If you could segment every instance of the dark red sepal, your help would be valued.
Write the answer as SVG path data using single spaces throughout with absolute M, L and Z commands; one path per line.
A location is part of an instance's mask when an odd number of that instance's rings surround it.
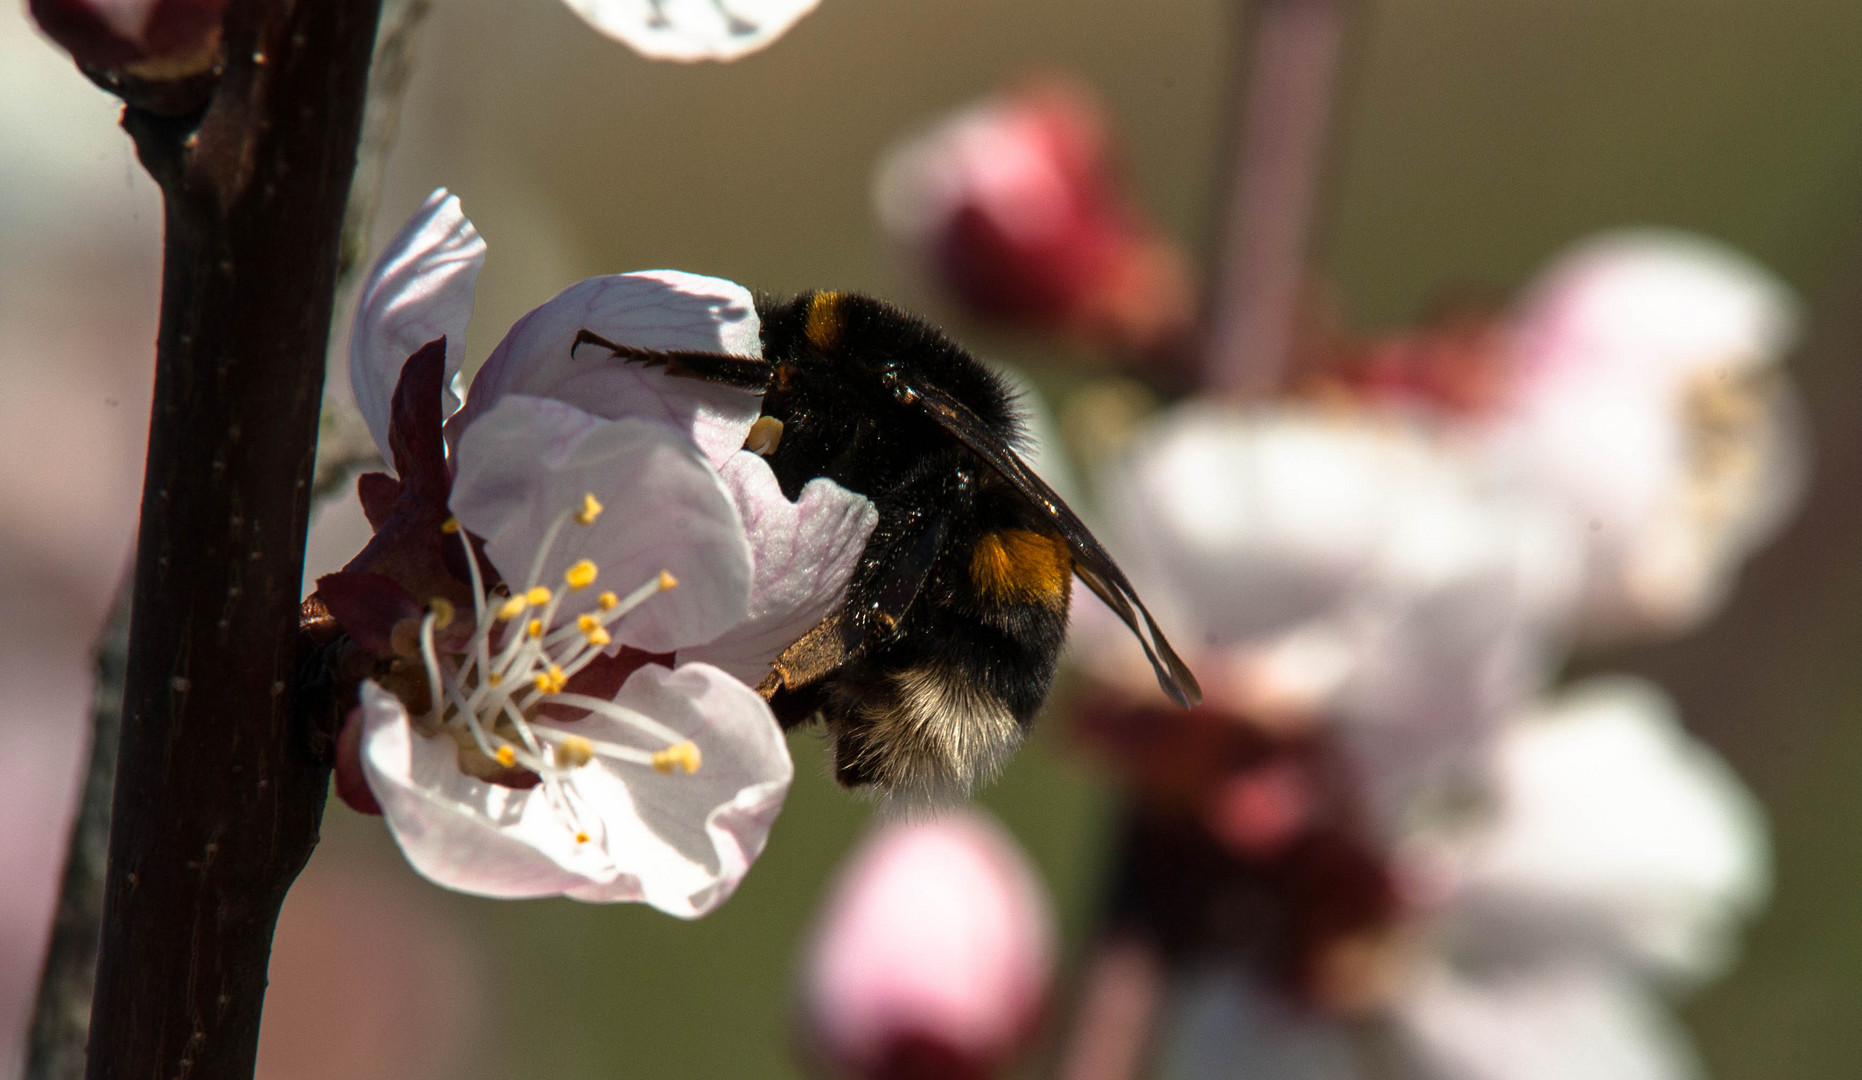
M 382 574 L 365 572 L 339 572 L 320 577 L 317 582 L 317 594 L 330 614 L 358 646 L 376 655 L 385 657 L 395 655 L 391 637 L 395 626 L 408 618 L 418 620 L 424 613 L 424 607 L 410 592 L 394 580 Z
M 360 759 L 360 747 L 362 731 L 362 710 L 359 706 L 348 713 L 338 739 L 333 775 L 336 794 L 350 807 L 360 813 L 376 816 L 384 814 L 382 808 L 367 784 Z

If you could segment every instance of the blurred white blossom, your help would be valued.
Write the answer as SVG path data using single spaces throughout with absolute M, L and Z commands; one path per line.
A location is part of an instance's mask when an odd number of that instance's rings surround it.
M 1798 301 L 1771 272 L 1724 245 L 1694 235 L 1653 230 L 1612 234 L 1586 241 L 1553 261 L 1515 306 L 1514 391 L 1491 432 L 1499 452 L 1526 484 L 1553 498 L 1587 548 L 1580 630 L 1598 639 L 1676 633 L 1697 625 L 1720 605 L 1742 560 L 1774 533 L 1798 500 L 1805 470 L 1805 437 L 1782 360 L 1796 339 Z
M 647 58 L 676 61 L 731 61 L 765 48 L 816 7 L 820 0 L 566 0 L 568 6 L 597 30 L 623 42 Z
M 1205 403 L 1183 407 L 1160 416 L 1104 478 L 1100 496 L 1105 540 L 1197 673 L 1208 704 L 1275 725 L 1331 724 L 1353 750 L 1377 823 L 1388 836 L 1422 788 L 1479 749 L 1499 723 L 1542 684 L 1575 578 L 1575 566 L 1556 529 L 1531 504 L 1505 496 L 1484 483 L 1478 463 L 1400 421 L 1377 421 L 1361 413 L 1262 407 L 1244 411 Z M 1135 690 L 1148 675 L 1119 668 L 1118 651 L 1097 648 L 1097 625 L 1088 624 L 1080 635 L 1099 678 L 1119 676 Z
M 1417 824 L 1398 846 L 1395 864 L 1410 906 L 1404 947 L 1384 954 L 1386 996 L 1355 1017 L 1335 1017 L 1296 1001 L 1245 971 L 1212 969 L 1193 980 L 1170 1040 L 1170 1075 L 1188 1079 L 1266 1075 L 1333 1080 L 1392 1075 L 1405 1080 L 1682 1080 L 1698 1076 L 1697 1061 L 1667 1009 L 1666 998 L 1725 968 L 1735 934 L 1767 896 L 1768 856 L 1763 813 L 1722 761 L 1683 732 L 1662 692 L 1638 680 L 1613 676 L 1580 683 L 1507 726 L 1489 762 L 1486 809 L 1476 817 L 1444 815 Z M 1367 1021 L 1381 1025 L 1395 1053 L 1395 1073 L 1365 1072 L 1359 1053 Z

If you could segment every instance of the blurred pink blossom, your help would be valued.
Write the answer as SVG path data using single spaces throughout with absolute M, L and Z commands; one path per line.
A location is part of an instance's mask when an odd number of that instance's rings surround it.
M 869 1080 L 986 1078 L 1001 1075 L 1027 1047 L 1037 1027 L 1049 992 L 1056 930 L 1049 899 L 1033 868 L 1001 827 L 975 810 L 959 809 L 930 820 L 880 824 L 845 862 L 821 913 L 802 965 L 799 1018 L 809 1051 L 841 1075 Z
M 1046 80 L 974 105 L 891 152 L 878 168 L 874 191 L 882 226 L 918 269 L 962 304 L 984 317 L 1071 333 L 1120 348 L 1144 351 L 1161 347 L 1186 332 L 1192 304 L 1190 278 L 1184 255 L 1147 222 L 1128 194 L 1115 159 L 1104 109 L 1086 90 L 1070 82 Z

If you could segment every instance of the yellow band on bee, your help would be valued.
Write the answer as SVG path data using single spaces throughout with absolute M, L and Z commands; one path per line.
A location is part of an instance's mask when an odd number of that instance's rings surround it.
M 994 600 L 1059 606 L 1069 597 L 1073 562 L 1070 550 L 1062 538 L 1025 530 L 1009 529 L 985 534 L 973 549 L 970 566 L 971 581 L 982 596 Z
M 833 349 L 838 343 L 842 332 L 843 318 L 840 294 L 832 292 L 821 292 L 814 295 L 809 304 L 804 330 L 807 340 L 818 349 Z

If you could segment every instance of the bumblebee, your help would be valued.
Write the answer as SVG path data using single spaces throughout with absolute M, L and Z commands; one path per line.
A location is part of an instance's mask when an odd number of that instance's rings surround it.
M 879 516 L 839 608 L 781 654 L 759 688 L 785 730 L 821 717 L 832 742 L 836 780 L 921 802 L 965 794 L 1000 770 L 1048 694 L 1067 627 L 1072 578 L 1076 575 L 1133 629 L 1167 694 L 1186 707 L 1200 700 L 1200 690 L 1118 567 L 1076 515 L 1016 452 L 1025 437 L 1012 394 L 1000 377 L 934 327 L 876 298 L 816 291 L 781 303 L 758 298 L 763 357 L 647 350 L 616 344 L 583 329 L 573 346 L 598 345 L 618 358 L 762 394 L 762 413 L 746 446 L 765 455 L 785 495 L 794 501 L 807 481 L 823 476 L 872 500 Z

